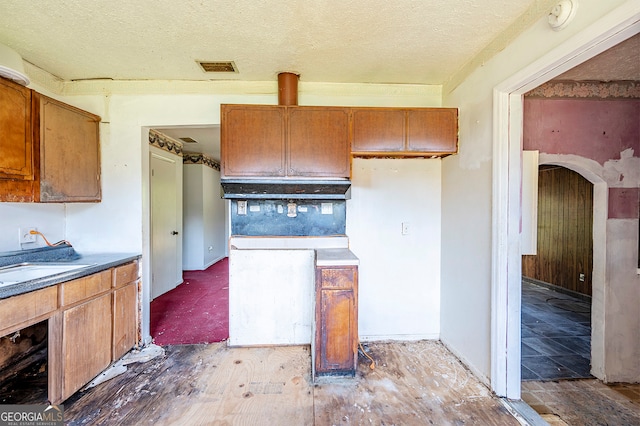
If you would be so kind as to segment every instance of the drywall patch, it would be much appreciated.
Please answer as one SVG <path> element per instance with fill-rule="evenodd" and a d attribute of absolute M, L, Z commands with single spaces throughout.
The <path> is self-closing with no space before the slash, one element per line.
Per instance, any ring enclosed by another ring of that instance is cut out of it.
<path fill-rule="evenodd" d="M 608 219 L 637 219 L 639 216 L 640 188 L 609 188 L 608 207 Z"/>
<path fill-rule="evenodd" d="M 605 161 L 603 168 L 603 177 L 611 187 L 636 187 L 640 186 L 640 157 L 635 157 L 633 148 L 628 148 L 620 153 L 620 159 Z"/>

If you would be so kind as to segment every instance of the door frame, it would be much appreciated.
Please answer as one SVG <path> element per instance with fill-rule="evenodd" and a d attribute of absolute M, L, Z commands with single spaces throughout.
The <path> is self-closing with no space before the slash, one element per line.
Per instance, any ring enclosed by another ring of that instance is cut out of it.
<path fill-rule="evenodd" d="M 142 185 L 142 199 L 142 252 L 141 273 L 142 277 L 141 312 L 141 340 L 143 345 L 147 345 L 152 343 L 152 338 L 150 332 L 150 314 L 151 292 L 152 262 L 151 231 L 151 180 L 150 153 L 157 148 L 151 146 L 149 140 L 149 132 L 154 126 L 140 126 L 141 138 Z M 183 221 L 182 214 L 183 184 L 183 169 L 181 166 L 177 168 L 178 183 L 177 184 L 177 196 L 178 222 L 177 226 L 181 236 L 182 234 Z M 178 273 L 182 274 L 182 236 L 178 241 L 178 248 L 177 259 L 180 263 L 178 269 Z"/>
<path fill-rule="evenodd" d="M 521 157 L 521 144 L 523 129 L 523 97 L 525 93 L 632 36 L 640 32 L 640 13 L 637 7 L 628 2 L 619 7 L 495 87 L 493 93 L 493 156 L 492 243 L 491 372 L 491 385 L 497 395 L 517 400 L 521 398 L 520 344 L 521 286 L 521 258 L 520 235 L 522 162 Z"/>

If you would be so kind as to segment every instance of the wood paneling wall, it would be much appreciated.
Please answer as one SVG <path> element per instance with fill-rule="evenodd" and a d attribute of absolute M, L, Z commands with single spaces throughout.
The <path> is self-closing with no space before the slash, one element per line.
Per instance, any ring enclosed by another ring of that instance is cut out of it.
<path fill-rule="evenodd" d="M 538 193 L 538 237 L 537 255 L 523 256 L 522 265 L 522 275 L 590 296 L 592 292 L 592 272 L 593 250 L 592 228 L 593 218 L 593 185 L 577 173 L 559 166 L 541 166 L 539 170 Z M 580 274 L 584 274 L 584 281 L 580 281 Z"/>

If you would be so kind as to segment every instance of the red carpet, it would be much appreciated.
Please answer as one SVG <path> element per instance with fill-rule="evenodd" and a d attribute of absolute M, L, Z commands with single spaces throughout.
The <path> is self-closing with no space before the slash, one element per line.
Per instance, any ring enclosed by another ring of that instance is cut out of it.
<path fill-rule="evenodd" d="M 217 342 L 225 340 L 229 337 L 228 270 L 228 257 L 201 271 L 183 271 L 183 278 L 184 282 L 172 290 L 158 297 L 151 302 L 150 313 L 150 332 L 155 344 L 160 345 L 192 344 Z"/>

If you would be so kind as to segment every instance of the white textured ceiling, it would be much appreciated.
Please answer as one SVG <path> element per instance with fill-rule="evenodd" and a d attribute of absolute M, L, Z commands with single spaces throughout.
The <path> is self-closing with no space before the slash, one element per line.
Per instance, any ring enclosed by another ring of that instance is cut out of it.
<path fill-rule="evenodd" d="M 443 84 L 477 55 L 493 40 L 498 37 L 533 4 L 544 5 L 546 0 L 296 0 L 28 0 L 0 0 L 0 42 L 14 49 L 28 62 L 64 80 L 102 79 L 127 80 L 220 80 L 275 81 L 280 71 L 299 72 L 301 82 Z M 638 53 L 638 36 L 627 42 L 560 76 L 564 80 L 640 80 Z M 160 129 L 172 138 L 190 137 L 198 141 L 198 145 L 185 145 L 185 149 L 219 159 L 219 128 L 176 127 Z M 234 61 L 239 73 L 205 74 L 195 61 Z"/>
<path fill-rule="evenodd" d="M 27 61 L 64 80 L 108 78 L 115 79 L 207 80 L 221 79 L 273 81 L 281 70 L 299 73 L 303 82 L 442 84 L 462 67 L 527 10 L 533 0 L 269 0 L 108 0 L 37 0 L 0 0 L 0 42 L 14 49 Z M 212 61 L 235 61 L 239 73 L 205 74 L 197 64 L 197 60 Z"/>
<path fill-rule="evenodd" d="M 594 80 L 607 82 L 610 81 L 640 81 L 640 34 L 632 37 L 607 50 L 574 68 L 556 77 L 557 80 L 571 80 L 575 81 Z"/>

